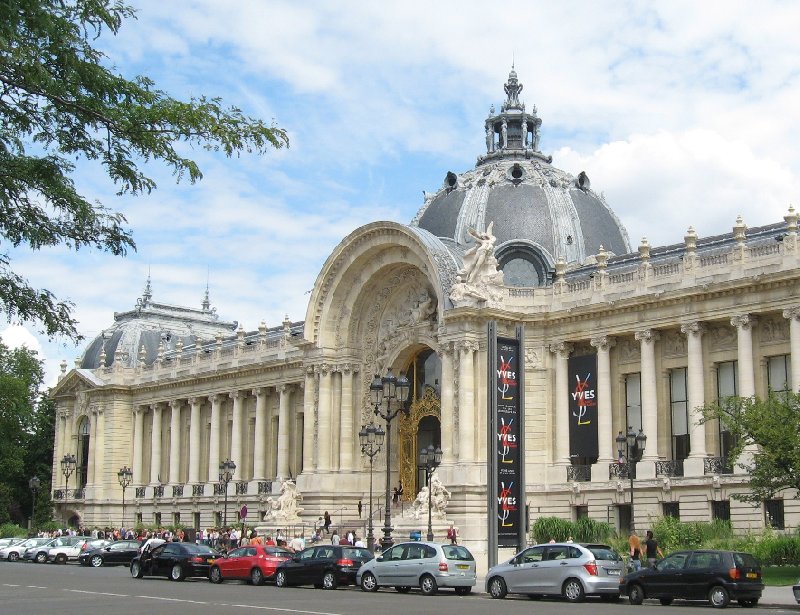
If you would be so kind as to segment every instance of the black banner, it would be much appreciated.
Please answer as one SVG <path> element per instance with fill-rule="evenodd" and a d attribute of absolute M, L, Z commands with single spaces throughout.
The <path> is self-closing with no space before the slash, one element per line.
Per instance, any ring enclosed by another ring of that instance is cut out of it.
<path fill-rule="evenodd" d="M 569 394 L 569 418 L 570 456 L 582 459 L 596 459 L 598 455 L 597 356 L 592 354 L 583 356 L 570 357 L 568 361 L 568 390 L 557 394 Z"/>
<path fill-rule="evenodd" d="M 521 525 L 520 507 L 524 508 L 521 482 L 522 478 L 520 452 L 522 435 L 520 406 L 519 341 L 515 339 L 497 338 L 494 384 L 496 403 L 496 482 L 497 504 L 496 509 L 498 534 L 498 547 L 517 547 L 525 530 Z"/>

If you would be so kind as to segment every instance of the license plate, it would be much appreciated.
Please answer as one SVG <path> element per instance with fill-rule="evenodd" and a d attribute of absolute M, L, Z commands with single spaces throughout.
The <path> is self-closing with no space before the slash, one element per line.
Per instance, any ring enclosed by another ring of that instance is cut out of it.
<path fill-rule="evenodd" d="M 748 572 L 746 575 L 747 578 L 752 579 L 756 579 L 758 578 L 758 574 L 754 572 Z"/>
<path fill-rule="evenodd" d="M 457 564 L 457 569 L 462 570 L 467 570 L 469 569 L 469 565 L 459 564 L 458 566 Z"/>
<path fill-rule="evenodd" d="M 608 575 L 613 576 L 619 576 L 620 574 L 620 570 L 616 569 L 611 569 L 607 570 Z"/>

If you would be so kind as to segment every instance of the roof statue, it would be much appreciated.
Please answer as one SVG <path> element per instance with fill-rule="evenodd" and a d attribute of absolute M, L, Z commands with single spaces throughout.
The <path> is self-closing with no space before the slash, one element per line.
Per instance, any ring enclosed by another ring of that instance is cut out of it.
<path fill-rule="evenodd" d="M 494 255 L 495 237 L 492 233 L 494 222 L 490 222 L 485 232 L 479 232 L 474 229 L 469 229 L 469 233 L 476 241 L 475 245 L 466 251 L 463 258 L 463 267 L 458 271 L 456 284 L 451 289 L 450 297 L 456 307 L 469 306 L 479 306 L 487 303 L 496 306 L 501 303 L 503 295 L 503 272 L 498 270 L 498 262 Z"/>

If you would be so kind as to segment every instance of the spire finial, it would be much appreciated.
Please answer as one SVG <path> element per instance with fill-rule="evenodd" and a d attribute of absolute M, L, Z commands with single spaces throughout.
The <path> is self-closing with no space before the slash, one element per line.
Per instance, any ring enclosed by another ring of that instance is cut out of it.
<path fill-rule="evenodd" d="M 143 292 L 142 299 L 142 303 L 145 305 L 151 301 L 152 297 L 151 276 L 150 271 L 150 267 L 148 267 L 148 274 L 145 288 Z"/>
<path fill-rule="evenodd" d="M 207 280 L 204 297 L 202 304 L 202 308 L 205 312 L 210 310 L 209 282 L 210 274 L 210 267 L 207 266 Z"/>

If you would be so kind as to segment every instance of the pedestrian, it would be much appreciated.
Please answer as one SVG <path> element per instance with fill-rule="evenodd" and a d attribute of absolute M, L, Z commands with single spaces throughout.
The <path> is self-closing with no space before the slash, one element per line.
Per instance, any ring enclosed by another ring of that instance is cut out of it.
<path fill-rule="evenodd" d="M 632 531 L 629 537 L 629 545 L 630 565 L 632 570 L 636 571 L 641 569 L 641 543 L 640 539 L 636 533 Z"/>
<path fill-rule="evenodd" d="M 450 528 L 447 531 L 447 538 L 452 546 L 458 544 L 457 540 L 458 534 L 457 530 L 451 522 Z"/>
<path fill-rule="evenodd" d="M 340 538 L 336 529 L 334 529 L 332 534 L 331 537 L 331 544 L 334 545 L 339 545 L 340 543 Z"/>
<path fill-rule="evenodd" d="M 324 512 L 323 521 L 323 530 L 324 528 L 326 534 L 329 534 L 329 528 L 331 524 L 331 518 L 329 513 L 327 510 Z"/>
<path fill-rule="evenodd" d="M 646 533 L 645 550 L 646 548 L 646 556 L 650 567 L 654 566 L 658 558 L 664 558 L 663 554 L 655 539 L 652 531 L 648 530 Z"/>
<path fill-rule="evenodd" d="M 359 518 L 361 518 L 363 509 L 363 505 L 362 500 L 359 500 L 358 503 L 357 507 L 358 513 Z"/>

